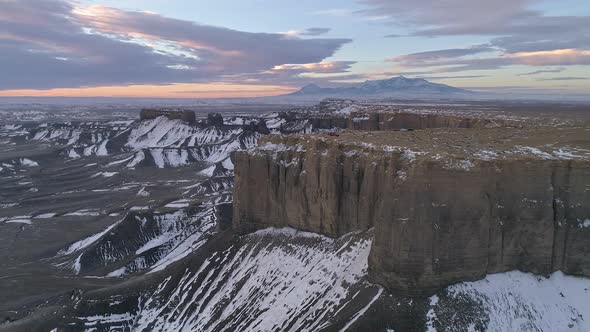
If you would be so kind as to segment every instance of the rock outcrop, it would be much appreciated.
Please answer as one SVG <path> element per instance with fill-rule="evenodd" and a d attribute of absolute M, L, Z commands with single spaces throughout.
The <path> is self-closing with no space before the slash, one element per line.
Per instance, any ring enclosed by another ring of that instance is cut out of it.
<path fill-rule="evenodd" d="M 349 232 L 375 227 L 375 238 L 369 259 L 369 274 L 371 279 L 395 292 L 407 295 L 426 295 L 455 282 L 480 279 L 487 274 L 517 269 L 542 274 L 559 270 L 574 275 L 590 276 L 590 143 L 585 128 L 542 128 L 522 130 L 496 128 L 492 129 L 434 129 L 412 132 L 345 132 L 338 137 L 326 135 L 271 136 L 263 138 L 256 149 L 234 154 L 236 181 L 234 196 L 233 228 L 241 232 L 248 232 L 267 227 L 290 227 L 336 237 Z M 462 122 L 451 122 L 459 128 Z"/>
<path fill-rule="evenodd" d="M 207 126 L 220 127 L 224 125 L 224 121 L 223 116 L 219 113 L 209 113 L 207 117 Z"/>
<path fill-rule="evenodd" d="M 256 121 L 252 121 L 242 126 L 243 130 L 248 131 L 256 132 L 263 135 L 267 135 L 271 133 L 264 119 L 257 119 Z"/>
<path fill-rule="evenodd" d="M 178 119 L 186 122 L 190 124 L 195 124 L 196 120 L 195 114 L 193 111 L 187 110 L 163 109 L 142 109 L 140 113 L 140 119 L 145 120 L 154 119 L 160 116 L 164 116 L 170 119 Z"/>

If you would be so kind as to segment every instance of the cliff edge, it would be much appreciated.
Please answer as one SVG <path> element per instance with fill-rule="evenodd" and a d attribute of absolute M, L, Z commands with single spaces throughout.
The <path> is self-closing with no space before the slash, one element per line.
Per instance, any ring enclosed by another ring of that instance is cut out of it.
<path fill-rule="evenodd" d="M 233 228 L 242 233 L 268 227 L 289 227 L 336 237 L 350 232 L 375 228 L 375 237 L 369 259 L 369 277 L 394 292 L 406 295 L 428 295 L 454 282 L 481 279 L 487 274 L 515 270 L 546 274 L 559 270 L 573 275 L 590 276 L 590 129 L 586 127 L 546 127 L 512 128 L 493 126 L 478 120 L 483 126 L 458 126 L 410 131 L 344 131 L 338 136 L 320 134 L 264 137 L 257 148 L 234 153 L 236 182 L 234 196 Z"/>

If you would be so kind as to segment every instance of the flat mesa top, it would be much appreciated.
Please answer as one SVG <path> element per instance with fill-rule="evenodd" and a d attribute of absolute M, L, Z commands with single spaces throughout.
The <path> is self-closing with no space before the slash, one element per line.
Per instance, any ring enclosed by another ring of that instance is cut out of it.
<path fill-rule="evenodd" d="M 510 128 L 460 129 L 450 128 L 427 129 L 412 131 L 364 131 L 344 130 L 337 135 L 321 134 L 315 134 L 267 137 L 262 140 L 257 150 L 262 151 L 282 149 L 289 149 L 300 150 L 309 148 L 311 143 L 320 141 L 323 143 L 315 146 L 323 146 L 327 149 L 336 147 L 350 153 L 354 151 L 386 151 L 408 153 L 415 158 L 437 159 L 445 157 L 479 160 L 512 159 L 575 160 L 590 161 L 590 125 L 581 126 Z M 299 144 L 298 148 L 293 147 Z"/>

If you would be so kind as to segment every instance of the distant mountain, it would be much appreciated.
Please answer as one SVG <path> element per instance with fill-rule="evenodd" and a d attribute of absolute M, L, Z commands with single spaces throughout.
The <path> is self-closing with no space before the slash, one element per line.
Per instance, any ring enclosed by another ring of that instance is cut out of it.
<path fill-rule="evenodd" d="M 458 88 L 442 84 L 433 83 L 424 79 L 416 78 L 408 78 L 401 76 L 383 80 L 375 80 L 343 87 L 329 88 L 324 88 L 314 84 L 310 84 L 303 87 L 298 91 L 282 96 L 283 97 L 322 98 L 330 97 L 353 98 L 361 98 L 365 97 L 376 98 L 401 97 L 405 98 L 420 97 L 457 97 L 470 95 L 474 93 L 468 90 Z"/>

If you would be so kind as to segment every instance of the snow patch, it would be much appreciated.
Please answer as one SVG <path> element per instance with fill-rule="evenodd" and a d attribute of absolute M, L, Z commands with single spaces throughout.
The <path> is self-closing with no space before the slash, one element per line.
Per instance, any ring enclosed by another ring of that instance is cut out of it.
<path fill-rule="evenodd" d="M 383 288 L 379 288 L 379 289 L 377 293 L 365 307 L 355 314 L 352 318 L 340 331 L 340 332 L 344 332 L 358 320 L 358 318 L 365 314 L 368 309 L 372 306 L 375 301 L 379 299 L 379 298 L 383 292 Z"/>
<path fill-rule="evenodd" d="M 55 217 L 58 214 L 56 213 L 46 213 L 42 214 L 39 215 L 33 217 L 35 218 L 42 219 L 46 219 Z"/>
<path fill-rule="evenodd" d="M 489 275 L 483 280 L 472 282 L 464 282 L 448 287 L 447 292 L 454 298 L 469 297 L 481 303 L 490 320 L 486 330 L 491 331 L 590 331 L 590 291 L 590 278 L 584 278 L 568 276 L 561 272 L 555 272 L 548 278 L 527 273 L 514 271 L 510 272 Z"/>
<path fill-rule="evenodd" d="M 122 268 L 115 270 L 111 272 L 106 275 L 108 277 L 120 277 L 126 274 L 126 267 L 122 267 Z"/>
<path fill-rule="evenodd" d="M 97 216 L 101 215 L 101 212 L 97 210 L 86 209 L 82 209 L 74 212 L 71 212 L 64 215 L 67 216 Z"/>
<path fill-rule="evenodd" d="M 165 207 L 172 208 L 185 208 L 189 206 L 190 204 L 190 200 L 185 199 L 181 199 L 181 200 L 174 201 L 165 205 Z"/>
<path fill-rule="evenodd" d="M 100 232 L 90 236 L 82 240 L 78 241 L 71 245 L 66 249 L 62 250 L 58 252 L 58 256 L 68 255 L 75 252 L 79 251 L 88 247 L 94 243 L 110 231 L 119 224 L 123 220 L 120 220 Z"/>
<path fill-rule="evenodd" d="M 494 160 L 498 158 L 498 153 L 494 151 L 488 150 L 481 150 L 477 152 L 474 155 L 476 158 L 487 161 Z"/>
<path fill-rule="evenodd" d="M 230 158 L 226 158 L 222 163 L 222 165 L 225 169 L 230 170 L 234 170 L 234 165 Z"/>
<path fill-rule="evenodd" d="M 22 166 L 29 167 L 38 167 L 39 165 L 37 162 L 27 158 L 22 158 L 20 159 L 20 163 Z"/>
<path fill-rule="evenodd" d="M 451 160 L 445 161 L 444 166 L 445 169 L 459 170 L 468 171 L 475 167 L 475 165 L 472 161 L 464 159 L 465 160 Z"/>
<path fill-rule="evenodd" d="M 208 177 L 212 177 L 216 168 L 216 165 L 213 165 L 199 172 L 199 174 L 200 174 L 204 175 Z"/>
<path fill-rule="evenodd" d="M 146 186 L 143 186 L 136 194 L 136 196 L 144 197 L 148 197 L 150 196 L 150 192 L 146 190 Z"/>
<path fill-rule="evenodd" d="M 70 149 L 68 153 L 68 157 L 72 159 L 77 159 L 81 157 L 74 149 Z"/>
<path fill-rule="evenodd" d="M 534 147 L 522 146 L 515 146 L 511 152 L 513 153 L 524 154 L 533 155 L 542 159 L 549 160 L 555 159 L 555 157 L 550 154 L 539 149 Z"/>
<path fill-rule="evenodd" d="M 426 321 L 427 319 L 426 326 L 426 331 L 429 332 L 437 332 L 436 327 L 435 329 L 434 324 L 437 318 L 434 308 L 438 303 L 439 302 L 439 298 L 437 295 L 433 295 L 429 300 L 430 309 L 428 311 L 426 315 Z"/>
<path fill-rule="evenodd" d="M 118 172 L 100 172 L 91 176 L 91 178 L 95 178 L 99 176 L 101 176 L 107 178 L 112 177 L 118 174 Z"/>
<path fill-rule="evenodd" d="M 32 223 L 30 219 L 8 219 L 10 220 L 6 220 L 5 223 L 18 223 L 27 224 L 31 225 Z"/>
<path fill-rule="evenodd" d="M 140 163 L 145 159 L 145 154 L 143 151 L 139 151 L 134 155 L 133 160 L 126 165 L 127 168 L 132 168 L 136 166 Z"/>
<path fill-rule="evenodd" d="M 290 227 L 278 228 L 273 227 L 269 227 L 252 233 L 253 236 L 284 236 L 298 238 L 296 237 L 303 238 L 318 238 L 331 243 L 333 239 L 316 233 L 301 231 Z"/>

